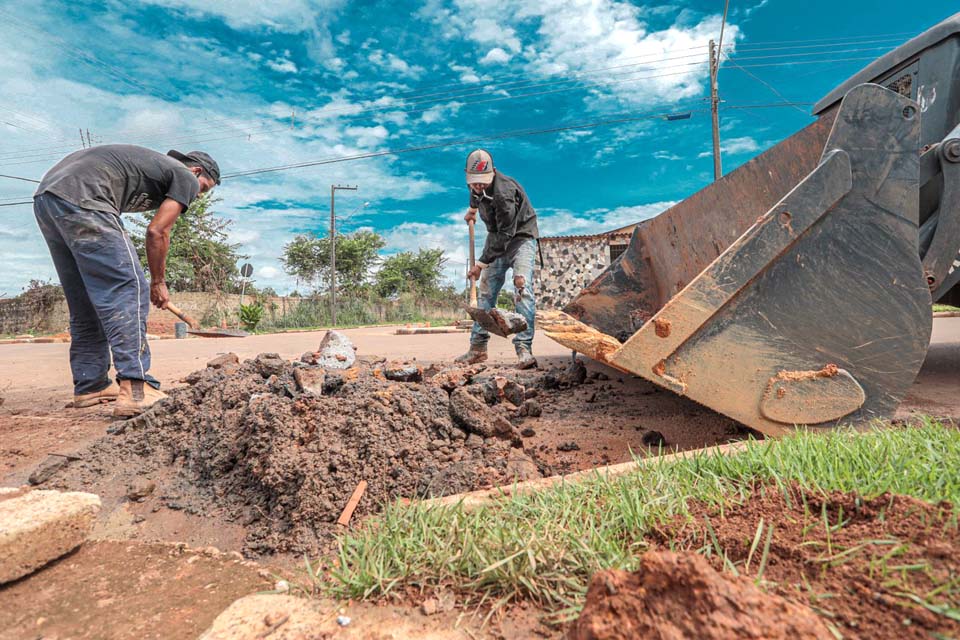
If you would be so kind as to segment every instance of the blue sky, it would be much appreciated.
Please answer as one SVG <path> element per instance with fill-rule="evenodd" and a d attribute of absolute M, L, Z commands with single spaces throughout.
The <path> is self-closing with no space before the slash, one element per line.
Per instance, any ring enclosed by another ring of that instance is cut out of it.
<path fill-rule="evenodd" d="M 623 2 L 614 0 L 427 0 L 423 2 L 346 2 L 342 0 L 187 0 L 0 2 L 0 173 L 37 179 L 62 156 L 80 147 L 80 129 L 96 142 L 127 142 L 158 149 L 207 150 L 226 173 L 530 130 L 644 117 L 636 121 L 485 142 L 498 168 L 523 183 L 539 215 L 544 235 L 599 232 L 650 217 L 711 181 L 706 42 L 718 38 L 724 1 Z M 929 0 L 908 7 L 891 1 L 731 0 L 724 40 L 728 57 L 720 71 L 724 171 L 730 170 L 812 121 L 808 106 L 790 107 L 785 102 L 813 103 L 874 58 L 957 11 L 956 2 Z M 256 283 L 288 292 L 295 284 L 278 262 L 284 244 L 299 232 L 326 234 L 331 183 L 356 184 L 358 192 L 338 192 L 337 211 L 345 231 L 371 227 L 386 236 L 388 252 L 440 246 L 449 253 L 448 278 L 462 274 L 466 257 L 464 159 L 472 144 L 228 179 L 218 190 L 217 212 L 234 220 L 232 236 L 254 264 Z M 15 295 L 32 278 L 56 278 L 29 205 L 0 207 L 0 295 Z M 0 204 L 30 198 L 31 184 L 0 177 Z M 666 121 L 662 114 L 691 112 L 690 120 Z"/>

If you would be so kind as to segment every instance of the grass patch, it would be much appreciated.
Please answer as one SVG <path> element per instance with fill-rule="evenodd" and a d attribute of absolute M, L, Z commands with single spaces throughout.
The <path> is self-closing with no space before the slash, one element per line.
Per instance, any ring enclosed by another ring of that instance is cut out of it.
<path fill-rule="evenodd" d="M 960 312 L 960 308 L 949 305 L 943 304 L 933 304 L 933 312 Z"/>
<path fill-rule="evenodd" d="M 920 426 L 899 429 L 878 428 L 853 438 L 848 430 L 824 434 L 800 432 L 776 441 L 754 442 L 737 455 L 702 454 L 668 462 L 652 462 L 625 476 L 560 486 L 537 494 L 515 496 L 498 505 L 467 512 L 458 507 L 428 509 L 393 505 L 359 529 L 341 536 L 338 555 L 324 580 L 316 580 L 317 589 L 334 597 L 361 598 L 383 596 L 404 588 L 452 587 L 494 604 L 524 597 L 551 611 L 573 611 L 580 606 L 590 575 L 605 568 L 633 569 L 646 544 L 644 536 L 654 527 L 679 514 L 686 514 L 693 500 L 716 506 L 749 496 L 754 486 L 773 483 L 786 491 L 792 482 L 808 490 L 853 492 L 868 498 L 888 492 L 912 496 L 930 502 L 960 500 L 960 474 L 945 471 L 960 468 L 960 431 L 926 419 Z M 764 566 L 771 532 L 760 530 L 753 541 L 752 561 L 756 567 Z"/>

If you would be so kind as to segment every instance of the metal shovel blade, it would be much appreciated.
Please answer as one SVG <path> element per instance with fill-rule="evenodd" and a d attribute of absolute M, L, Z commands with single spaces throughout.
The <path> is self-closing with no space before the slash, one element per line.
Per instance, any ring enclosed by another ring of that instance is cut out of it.
<path fill-rule="evenodd" d="M 476 307 L 466 307 L 467 312 L 473 320 L 490 333 L 505 338 L 513 334 L 519 333 L 527 329 L 527 321 L 519 314 L 497 308 L 487 310 Z"/>
<path fill-rule="evenodd" d="M 201 337 L 232 337 L 239 338 L 246 337 L 250 334 L 242 330 L 225 328 L 213 328 L 209 329 L 189 329 L 187 333 Z"/>

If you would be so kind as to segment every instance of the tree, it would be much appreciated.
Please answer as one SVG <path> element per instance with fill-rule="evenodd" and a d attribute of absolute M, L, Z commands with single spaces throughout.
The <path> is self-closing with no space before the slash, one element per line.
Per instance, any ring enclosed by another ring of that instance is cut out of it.
<path fill-rule="evenodd" d="M 337 236 L 336 253 L 337 288 L 345 292 L 357 292 L 365 287 L 371 271 L 379 260 L 378 251 L 385 246 L 385 239 L 374 231 L 363 230 L 349 234 Z M 311 283 L 317 288 L 329 284 L 330 264 L 330 238 L 315 238 L 305 235 L 298 235 L 292 241 L 285 245 L 282 260 L 286 272 L 306 282 Z"/>
<path fill-rule="evenodd" d="M 212 210 L 212 205 L 219 201 L 208 194 L 201 194 L 177 219 L 171 231 L 171 240 L 166 264 L 165 279 L 170 288 L 179 291 L 238 291 L 240 278 L 237 263 L 248 256 L 237 253 L 239 245 L 229 243 L 227 231 L 232 221 L 216 216 Z M 130 235 L 138 252 L 143 268 L 148 269 L 145 247 L 145 237 L 146 229 L 156 211 L 142 213 L 132 221 L 136 231 Z"/>
<path fill-rule="evenodd" d="M 384 297 L 392 297 L 402 293 L 412 293 L 422 296 L 433 296 L 439 291 L 443 268 L 446 261 L 443 249 L 421 249 L 415 254 L 411 252 L 400 252 L 385 259 L 375 277 L 375 287 L 378 294 Z"/>

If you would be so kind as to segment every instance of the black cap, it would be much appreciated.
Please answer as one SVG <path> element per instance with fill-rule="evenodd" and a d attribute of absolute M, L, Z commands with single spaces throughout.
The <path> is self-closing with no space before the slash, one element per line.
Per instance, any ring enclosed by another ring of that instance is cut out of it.
<path fill-rule="evenodd" d="M 210 155 L 202 151 L 192 151 L 186 154 L 180 152 L 175 150 L 170 150 L 166 154 L 184 163 L 192 162 L 198 165 L 214 180 L 217 185 L 221 184 L 220 171 L 218 164 Z"/>

